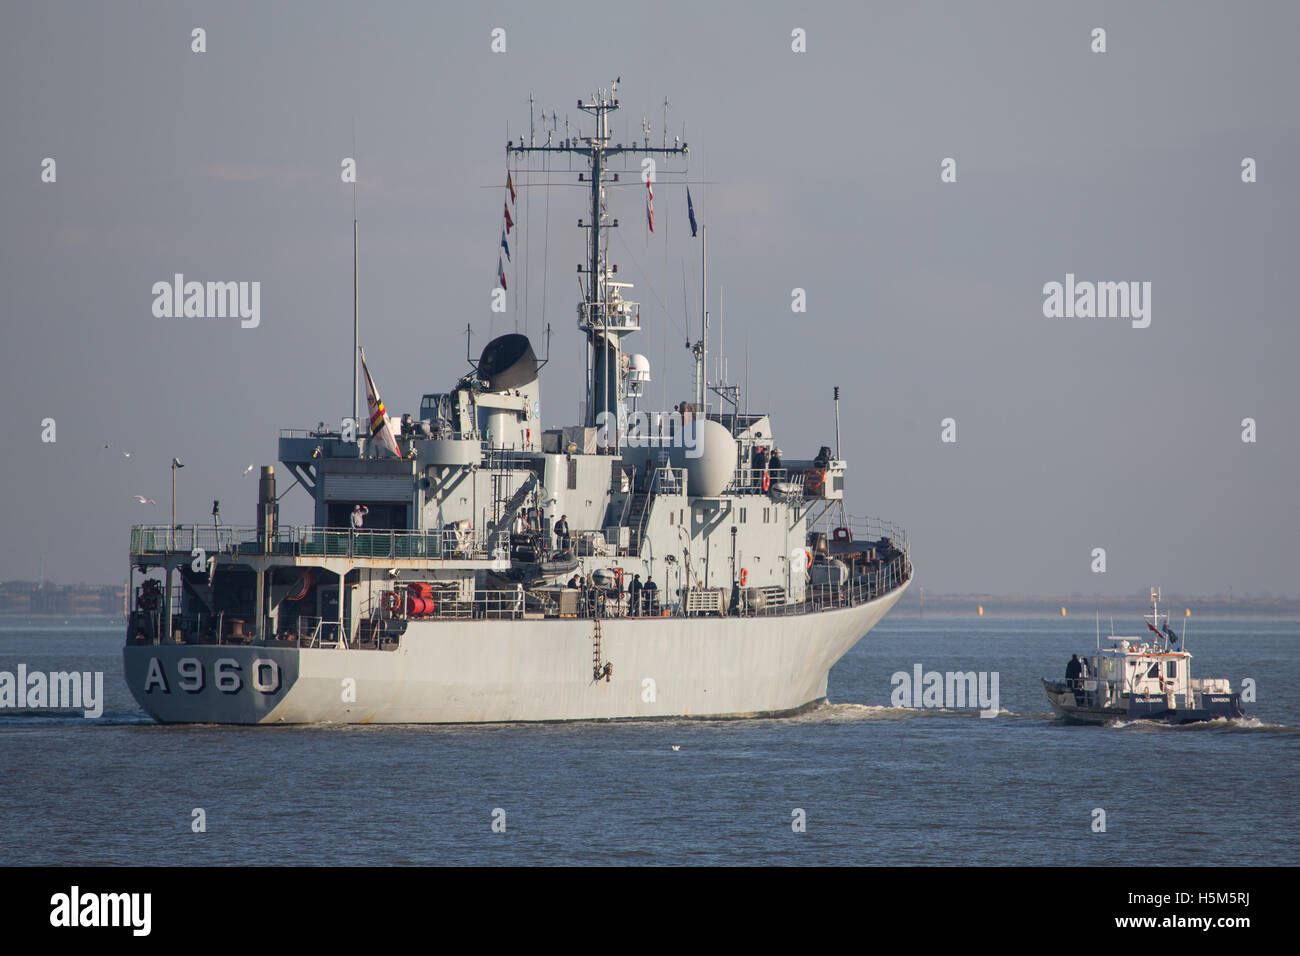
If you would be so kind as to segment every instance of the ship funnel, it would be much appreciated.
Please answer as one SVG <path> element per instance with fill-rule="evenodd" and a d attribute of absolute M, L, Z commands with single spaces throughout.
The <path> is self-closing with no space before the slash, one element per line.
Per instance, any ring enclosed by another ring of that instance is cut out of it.
<path fill-rule="evenodd" d="M 489 342 L 482 352 L 478 365 L 479 377 L 487 381 L 491 390 L 496 391 L 519 388 L 536 381 L 538 377 L 538 363 L 529 339 L 523 334 L 513 333 L 498 337 Z"/>

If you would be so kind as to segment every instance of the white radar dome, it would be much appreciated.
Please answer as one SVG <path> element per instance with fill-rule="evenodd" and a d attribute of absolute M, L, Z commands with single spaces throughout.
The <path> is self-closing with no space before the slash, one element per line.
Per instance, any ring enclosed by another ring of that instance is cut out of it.
<path fill-rule="evenodd" d="M 712 497 L 721 494 L 734 475 L 737 459 L 737 443 L 728 430 L 716 421 L 693 419 L 683 426 L 680 443 L 675 441 L 669 455 L 673 467 L 685 468 L 688 482 L 687 493 L 692 496 Z"/>

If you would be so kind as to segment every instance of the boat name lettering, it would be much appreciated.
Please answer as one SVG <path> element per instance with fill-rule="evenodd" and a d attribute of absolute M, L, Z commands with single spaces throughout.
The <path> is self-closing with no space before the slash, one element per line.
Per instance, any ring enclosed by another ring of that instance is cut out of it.
<path fill-rule="evenodd" d="M 267 658 L 257 658 L 252 661 L 250 683 L 254 690 L 264 694 L 272 694 L 280 690 L 281 678 L 278 662 Z M 215 662 L 213 670 L 216 688 L 224 694 L 238 693 L 243 685 L 240 662 L 232 658 L 221 658 Z M 189 657 L 178 660 L 176 667 L 179 689 L 191 694 L 201 692 L 205 685 L 203 663 L 196 658 Z M 156 687 L 164 693 L 171 692 L 164 673 L 164 669 L 158 657 L 152 657 L 149 662 L 144 683 L 144 691 L 151 694 Z"/>

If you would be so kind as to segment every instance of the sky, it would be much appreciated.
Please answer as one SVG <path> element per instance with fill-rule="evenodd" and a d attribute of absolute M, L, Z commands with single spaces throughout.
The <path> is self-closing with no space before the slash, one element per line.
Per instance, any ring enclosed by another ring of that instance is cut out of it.
<path fill-rule="evenodd" d="M 931 593 L 1135 594 L 1154 584 L 1180 593 L 1300 596 L 1297 294 L 1300 6 L 1278 3 L 653 3 L 186 3 L 7 2 L 0 10 L 0 265 L 2 324 L 0 578 L 102 583 L 126 580 L 130 525 L 168 521 L 172 456 L 186 462 L 177 479 L 177 521 L 207 522 L 215 498 L 227 523 L 253 524 L 257 465 L 275 463 L 277 430 L 337 422 L 351 411 L 352 217 L 358 209 L 360 340 L 389 411 L 416 411 L 421 393 L 448 390 L 466 369 L 466 325 L 475 356 L 492 335 L 525 330 L 550 362 L 541 375 L 545 426 L 574 424 L 582 390 L 583 342 L 574 325 L 583 205 L 576 161 L 508 162 L 504 144 L 528 134 L 529 106 L 589 133 L 575 103 L 620 77 L 614 140 L 664 136 L 684 138 L 690 156 L 660 166 L 651 236 L 635 156 L 610 192 L 614 260 L 642 306 L 642 334 L 629 343 L 652 361 L 652 403 L 665 408 L 691 395 L 687 334 L 698 336 L 700 248 L 686 224 L 685 183 L 708 233 L 708 307 L 733 381 L 749 382 L 749 409 L 768 409 L 787 459 L 834 444 L 833 386 L 839 385 L 849 513 L 885 517 L 908 528 L 919 582 Z M 179 272 L 188 280 L 260 282 L 260 321 L 155 317 L 153 285 Z M 1149 321 L 1044 315 L 1045 285 L 1076 281 L 1150 283 Z M 507 167 L 517 171 L 506 314 L 492 313 Z M 299 488 L 283 499 L 284 521 L 308 522 L 311 499 Z M 357 159 L 357 188 L 341 181 L 343 158 Z"/>

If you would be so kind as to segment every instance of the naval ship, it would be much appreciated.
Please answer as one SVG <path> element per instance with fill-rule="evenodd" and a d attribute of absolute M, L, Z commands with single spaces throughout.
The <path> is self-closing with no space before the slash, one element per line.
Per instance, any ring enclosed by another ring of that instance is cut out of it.
<path fill-rule="evenodd" d="M 370 428 L 356 429 L 357 419 L 279 434 L 278 464 L 261 467 L 255 522 L 243 528 L 205 522 L 131 528 L 124 676 L 139 706 L 163 724 L 457 723 L 787 715 L 824 702 L 830 668 L 896 604 L 914 576 L 907 536 L 888 520 L 850 517 L 844 498 L 847 463 L 839 454 L 837 388 L 834 444 L 803 432 L 778 439 L 772 414 L 751 412 L 736 386 L 706 376 L 709 341 L 706 282 L 701 281 L 700 338 L 692 347 L 694 393 L 665 413 L 642 410 L 651 364 L 627 344 L 642 328 L 640 309 L 608 257 L 609 193 L 619 177 L 609 164 L 617 156 L 684 158 L 687 144 L 611 143 L 609 119 L 619 105 L 613 84 L 578 106 L 595 121 L 591 135 L 507 144 L 507 157 L 549 152 L 581 157 L 587 234 L 576 326 L 585 355 L 585 402 L 575 425 L 546 428 L 541 411 L 542 360 L 527 336 L 516 332 L 491 339 L 448 391 L 423 394 L 417 413 L 391 423 L 360 350 L 352 361 L 362 360 Z M 288 527 L 278 520 L 284 475 L 312 494 L 313 523 Z"/>

